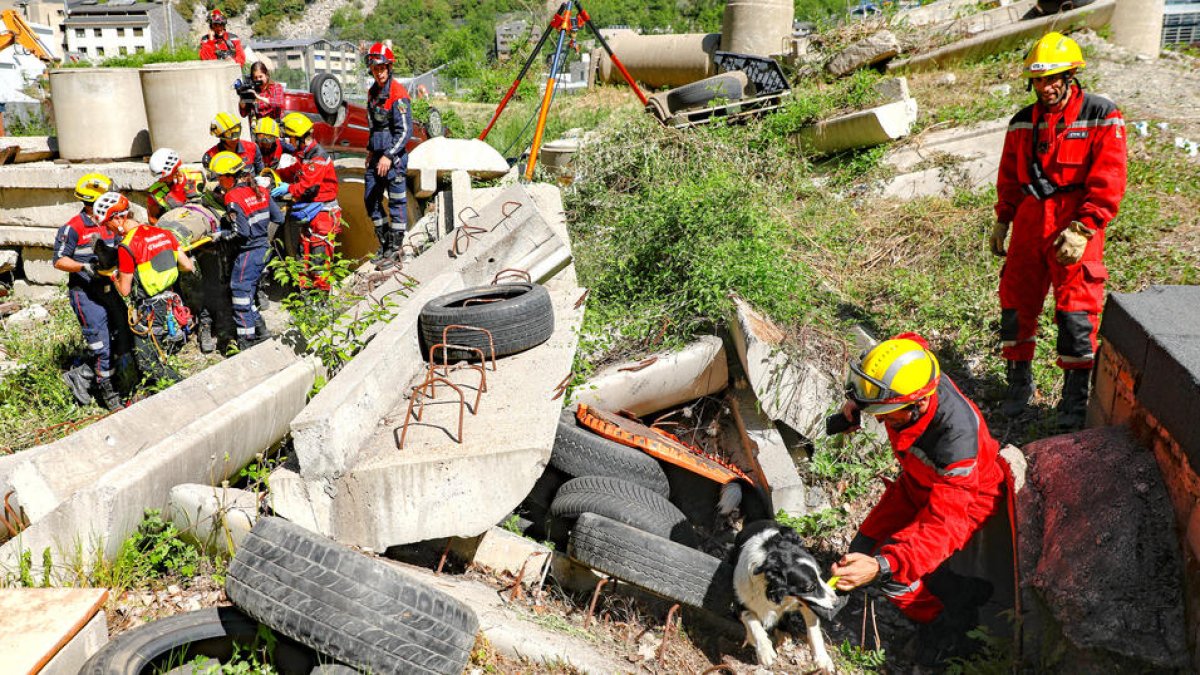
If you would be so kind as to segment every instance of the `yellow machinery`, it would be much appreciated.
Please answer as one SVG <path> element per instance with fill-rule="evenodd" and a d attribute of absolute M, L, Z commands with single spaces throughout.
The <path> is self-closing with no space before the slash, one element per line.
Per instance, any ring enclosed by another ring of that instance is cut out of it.
<path fill-rule="evenodd" d="M 57 63 L 58 61 L 37 35 L 16 10 L 7 9 L 0 11 L 0 21 L 3 25 L 4 30 L 0 31 L 0 52 L 13 45 L 17 45 L 25 49 L 31 54 L 49 65 Z M 2 115 L 0 115 L 0 136 L 4 136 L 4 129 Z"/>

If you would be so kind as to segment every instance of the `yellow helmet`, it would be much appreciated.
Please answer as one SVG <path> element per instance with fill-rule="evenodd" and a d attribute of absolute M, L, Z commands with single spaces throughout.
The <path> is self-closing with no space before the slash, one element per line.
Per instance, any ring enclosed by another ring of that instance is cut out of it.
<path fill-rule="evenodd" d="M 313 128 L 313 123 L 306 115 L 296 112 L 291 112 L 284 116 L 282 120 L 282 129 L 284 134 L 289 137 L 296 138 L 301 138 L 308 134 Z"/>
<path fill-rule="evenodd" d="M 239 138 L 241 134 L 241 123 L 239 119 L 230 114 L 225 112 L 221 112 L 216 115 L 210 124 L 210 133 L 214 136 L 223 139 L 230 140 Z"/>
<path fill-rule="evenodd" d="M 104 174 L 97 172 L 91 172 L 81 177 L 76 185 L 74 195 L 76 199 L 86 203 L 94 203 L 98 197 L 112 189 L 112 180 Z"/>
<path fill-rule="evenodd" d="M 225 151 L 217 153 L 210 161 L 208 169 L 212 172 L 219 175 L 228 175 L 235 176 L 240 173 L 245 169 L 245 162 L 236 153 Z"/>
<path fill-rule="evenodd" d="M 1040 78 L 1084 67 L 1085 63 L 1080 47 L 1076 41 L 1057 32 L 1049 32 L 1036 42 L 1025 57 L 1022 76 L 1026 78 Z"/>
<path fill-rule="evenodd" d="M 880 343 L 863 354 L 858 363 L 850 363 L 851 372 L 846 385 L 846 395 L 868 414 L 879 415 L 889 413 L 908 406 L 933 393 L 940 379 L 940 366 L 924 339 L 912 333 L 906 333 Z"/>
<path fill-rule="evenodd" d="M 279 125 L 272 117 L 260 117 L 257 122 L 254 129 L 255 134 L 269 135 L 277 138 L 280 137 L 280 130 Z"/>

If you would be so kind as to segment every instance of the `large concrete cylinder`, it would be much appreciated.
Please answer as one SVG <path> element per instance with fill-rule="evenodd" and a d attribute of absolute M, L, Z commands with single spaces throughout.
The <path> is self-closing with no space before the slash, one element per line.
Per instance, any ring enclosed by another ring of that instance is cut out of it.
<path fill-rule="evenodd" d="M 1157 58 L 1161 47 L 1164 0 L 1117 0 L 1111 21 L 1112 35 L 1112 42 L 1136 54 Z"/>
<path fill-rule="evenodd" d="M 715 73 L 715 67 L 712 62 L 712 53 L 718 49 L 721 39 L 719 34 L 687 34 L 641 35 L 630 33 L 620 33 L 607 40 L 617 57 L 636 80 L 650 87 L 676 87 L 709 77 Z M 597 75 L 600 82 L 607 83 L 624 82 L 623 77 L 606 53 L 601 50 L 597 60 Z"/>
<path fill-rule="evenodd" d="M 185 162 L 198 162 L 204 153 L 217 142 L 210 134 L 210 122 L 217 113 L 225 111 L 237 117 L 237 96 L 232 83 L 242 75 L 236 63 L 228 60 L 152 64 L 141 68 L 140 75 L 150 136 L 154 148 L 169 147 L 175 149 Z M 249 129 L 243 128 L 243 138 L 252 138 Z"/>
<path fill-rule="evenodd" d="M 60 157 L 67 160 L 114 160 L 150 154 L 150 142 L 141 86 L 137 70 L 130 68 L 70 68 L 51 70 L 49 75 L 57 138 Z"/>
<path fill-rule="evenodd" d="M 795 12 L 792 0 L 729 0 L 724 10 L 722 30 L 721 50 L 725 51 L 763 56 L 774 56 L 787 52 L 786 41 L 791 35 Z"/>

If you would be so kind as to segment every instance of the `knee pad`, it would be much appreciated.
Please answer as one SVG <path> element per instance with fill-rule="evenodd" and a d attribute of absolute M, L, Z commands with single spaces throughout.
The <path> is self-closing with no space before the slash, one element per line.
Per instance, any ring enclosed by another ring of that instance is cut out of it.
<path fill-rule="evenodd" d="M 1056 311 L 1056 323 L 1058 328 L 1057 347 L 1058 354 L 1062 356 L 1080 358 L 1090 358 L 1094 356 L 1092 348 L 1091 337 L 1093 326 L 1091 315 L 1087 312 L 1072 312 Z"/>

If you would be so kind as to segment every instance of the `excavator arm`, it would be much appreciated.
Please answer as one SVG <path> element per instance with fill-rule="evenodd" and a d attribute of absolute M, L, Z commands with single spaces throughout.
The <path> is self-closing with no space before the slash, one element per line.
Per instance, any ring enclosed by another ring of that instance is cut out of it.
<path fill-rule="evenodd" d="M 0 33 L 0 52 L 15 44 L 24 48 L 36 57 L 49 64 L 53 64 L 58 61 L 37 35 L 16 10 L 7 9 L 0 12 L 0 20 L 6 30 Z"/>

